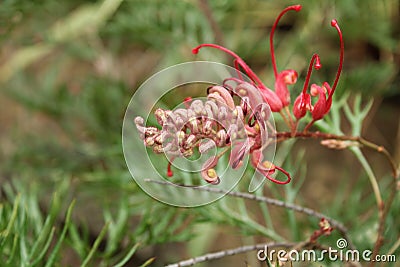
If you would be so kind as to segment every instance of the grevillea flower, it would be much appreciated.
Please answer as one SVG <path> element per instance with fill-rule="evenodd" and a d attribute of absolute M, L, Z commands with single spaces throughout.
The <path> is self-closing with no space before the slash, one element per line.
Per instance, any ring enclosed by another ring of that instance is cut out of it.
<path fill-rule="evenodd" d="M 258 89 L 263 96 L 265 102 L 269 104 L 272 112 L 280 112 L 285 107 L 289 106 L 290 102 L 290 94 L 288 86 L 296 83 L 298 75 L 296 71 L 291 69 L 278 72 L 276 64 L 273 41 L 275 30 L 281 17 L 287 12 L 291 10 L 297 11 L 301 11 L 301 5 L 294 5 L 286 8 L 280 13 L 272 27 L 270 35 L 270 50 L 272 63 L 275 79 L 275 91 L 269 89 L 244 61 L 234 52 L 224 47 L 214 44 L 202 44 L 194 48 L 192 51 L 196 55 L 202 47 L 207 47 L 216 48 L 230 55 L 234 58 L 234 64 L 239 73 L 241 69 L 245 72 L 252 81 L 252 85 Z M 331 26 L 336 28 L 338 32 L 340 40 L 340 60 L 338 69 L 332 89 L 326 81 L 320 88 L 315 85 L 310 86 L 312 91 L 311 95 L 307 93 L 310 78 L 313 67 L 316 69 L 321 69 L 320 57 L 316 54 L 312 57 L 302 92 L 296 99 L 293 106 L 293 114 L 297 120 L 305 116 L 307 110 L 311 112 L 313 119 L 305 129 L 306 130 L 316 121 L 322 119 L 329 111 L 332 104 L 332 97 L 337 85 L 341 72 L 343 64 L 344 44 L 342 34 L 338 24 L 336 20 L 331 20 Z M 288 125 L 295 131 L 296 125 L 292 121 L 290 113 L 288 116 Z M 312 105 L 311 96 L 319 98 L 314 105 Z M 284 115 L 285 121 L 287 119 Z"/>
<path fill-rule="evenodd" d="M 202 44 L 196 47 L 191 51 L 196 55 L 202 47 L 210 47 L 218 49 L 230 55 L 234 58 L 234 62 L 235 68 L 239 71 L 241 67 L 253 82 L 253 85 L 257 87 L 270 107 L 273 112 L 280 112 L 282 109 L 290 104 L 290 94 L 287 86 L 296 83 L 298 75 L 295 70 L 285 70 L 279 73 L 278 74 L 276 63 L 273 42 L 274 33 L 280 19 L 285 13 L 291 10 L 300 11 L 301 9 L 301 5 L 293 5 L 295 6 L 290 6 L 284 9 L 277 18 L 272 28 L 270 35 L 270 47 L 272 63 L 275 77 L 275 91 L 268 88 L 243 60 L 234 52 L 224 47 L 214 44 Z"/>
<path fill-rule="evenodd" d="M 135 118 L 136 126 L 145 145 L 153 148 L 154 153 L 165 153 L 170 159 L 167 170 L 167 176 L 172 177 L 171 163 L 175 157 L 187 157 L 193 155 L 195 147 L 202 154 L 215 147 L 223 148 L 232 146 L 229 163 L 233 169 L 240 167 L 246 155 L 251 154 L 251 162 L 255 169 L 269 179 L 277 183 L 282 184 L 289 182 L 290 178 L 289 174 L 281 169 L 262 159 L 262 150 L 265 146 L 268 138 L 266 122 L 271 114 L 269 106 L 263 102 L 255 87 L 251 83 L 242 82 L 231 90 L 219 85 L 212 86 L 207 91 L 207 101 L 185 99 L 186 109 L 181 108 L 172 110 L 155 109 L 155 116 L 162 129 L 144 126 L 144 119 L 140 117 Z M 206 160 L 201 169 L 201 176 L 207 183 L 218 184 L 220 179 L 215 168 L 221 155 L 213 156 Z M 270 177 L 276 170 L 281 171 L 289 178 L 284 181 L 280 181 Z M 235 105 L 232 94 L 241 97 L 240 105 Z"/>
<path fill-rule="evenodd" d="M 313 66 L 317 69 L 321 68 L 320 60 L 317 54 L 313 55 L 308 71 L 305 83 L 302 92 L 299 96 L 295 101 L 293 109 L 293 112 L 296 118 L 299 119 L 305 116 L 306 110 L 310 111 L 312 115 L 312 122 L 307 126 L 305 130 L 307 130 L 312 123 L 323 118 L 329 111 L 331 107 L 332 103 L 332 98 L 337 86 L 340 76 L 343 64 L 344 52 L 344 45 L 342 33 L 336 20 L 335 19 L 331 21 L 331 26 L 335 28 L 339 34 L 340 42 L 340 59 L 338 68 L 334 83 L 332 87 L 325 81 L 321 87 L 315 84 L 311 85 L 310 92 L 312 97 L 319 97 L 315 105 L 311 105 L 311 99 L 310 95 L 305 91 L 307 90 Z"/>
<path fill-rule="evenodd" d="M 318 54 L 314 54 L 311 59 L 302 92 L 294 101 L 291 115 L 289 108 L 291 101 L 290 93 L 288 86 L 296 83 L 298 75 L 295 70 L 289 69 L 278 72 L 274 51 L 273 38 L 280 18 L 289 10 L 300 11 L 301 5 L 294 5 L 286 8 L 281 12 L 273 25 L 270 35 L 270 51 L 275 80 L 273 90 L 267 87 L 245 62 L 242 58 L 232 51 L 216 44 L 202 44 L 191 50 L 195 55 L 204 47 L 216 48 L 232 56 L 238 78 L 231 77 L 224 80 L 221 85 L 214 85 L 207 89 L 207 101 L 193 100 L 190 96 L 184 100 L 184 107 L 173 110 L 156 109 L 155 116 L 162 129 L 145 126 L 143 118 L 137 117 L 135 121 L 136 126 L 145 145 L 152 148 L 155 153 L 165 153 L 170 159 L 167 171 L 167 177 L 173 175 L 171 162 L 177 157 L 190 157 L 196 148 L 202 154 L 213 148 L 223 148 L 230 147 L 229 163 L 234 170 L 242 165 L 246 155 L 250 155 L 250 161 L 253 167 L 266 178 L 278 184 L 285 184 L 291 181 L 290 174 L 280 167 L 263 158 L 263 153 L 270 141 L 268 121 L 272 112 L 279 112 L 294 134 L 296 132 L 298 121 L 306 115 L 307 111 L 311 112 L 312 120 L 304 129 L 305 132 L 314 122 L 323 118 L 329 111 L 332 104 L 332 96 L 336 89 L 342 68 L 343 62 L 344 45 L 341 31 L 336 20 L 331 20 L 331 26 L 337 29 L 340 39 L 340 61 L 335 80 L 332 87 L 325 81 L 321 86 L 314 84 L 309 87 L 312 70 L 322 68 Z M 226 149 L 217 156 L 210 157 L 202 166 L 201 175 L 204 180 L 212 184 L 218 184 L 220 179 L 216 169 L 220 156 L 228 150 Z M 277 171 L 282 173 L 288 178 L 282 181 L 271 177 Z M 241 70 L 250 78 L 250 82 L 245 81 L 241 74 Z M 234 100 L 234 96 L 240 97 L 240 104 L 236 105 Z M 317 98 L 313 105 L 312 98 Z M 232 87 L 231 82 L 237 84 Z M 296 120 L 292 119 L 293 114 Z"/>
<path fill-rule="evenodd" d="M 296 99 L 293 106 L 293 112 L 297 120 L 298 120 L 306 115 L 307 110 L 313 111 L 313 107 L 311 104 L 311 96 L 306 91 L 308 87 L 313 67 L 318 70 L 322 67 L 320 61 L 318 54 L 314 54 L 311 59 L 307 74 L 303 88 L 302 92 Z"/>

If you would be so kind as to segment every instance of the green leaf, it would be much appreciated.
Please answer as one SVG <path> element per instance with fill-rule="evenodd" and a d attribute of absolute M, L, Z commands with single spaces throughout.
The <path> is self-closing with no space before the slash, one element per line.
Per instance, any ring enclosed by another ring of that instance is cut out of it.
<path fill-rule="evenodd" d="M 114 267 L 123 267 L 129 260 L 131 258 L 138 248 L 140 244 L 138 243 L 136 244 L 132 247 L 121 261 L 113 266 Z"/>
<path fill-rule="evenodd" d="M 93 256 L 96 251 L 102 240 L 106 234 L 109 226 L 109 223 L 107 222 L 96 239 L 91 249 L 81 265 L 81 267 L 86 267 L 89 262 Z"/>
<path fill-rule="evenodd" d="M 46 263 L 45 267 L 49 267 L 53 266 L 56 260 L 56 258 L 61 248 L 61 246 L 66 236 L 66 234 L 71 222 L 71 219 L 72 211 L 76 201 L 74 199 L 71 204 L 69 206 L 67 210 L 66 215 L 65 223 L 60 236 L 58 238 L 57 242 L 49 257 Z"/>

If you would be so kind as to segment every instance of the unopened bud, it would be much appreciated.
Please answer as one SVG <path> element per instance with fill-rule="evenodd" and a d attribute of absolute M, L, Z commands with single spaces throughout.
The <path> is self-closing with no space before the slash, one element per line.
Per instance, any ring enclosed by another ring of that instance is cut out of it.
<path fill-rule="evenodd" d="M 197 115 L 201 115 L 203 111 L 204 108 L 203 103 L 201 100 L 197 100 L 193 101 L 190 107 L 194 112 Z"/>
<path fill-rule="evenodd" d="M 154 145 L 153 147 L 153 151 L 158 154 L 160 154 L 164 152 L 162 145 Z"/>
<path fill-rule="evenodd" d="M 204 142 L 204 141 L 200 143 L 199 147 L 199 151 L 201 154 L 205 153 L 210 150 L 210 149 L 215 148 L 215 142 L 213 140 L 209 140 Z"/>
<path fill-rule="evenodd" d="M 185 132 L 181 131 L 180 130 L 177 134 L 178 143 L 181 144 L 182 142 L 185 137 Z"/>
<path fill-rule="evenodd" d="M 203 132 L 205 135 L 209 135 L 212 131 L 212 126 L 213 122 L 211 120 L 207 120 L 203 125 Z"/>
<path fill-rule="evenodd" d="M 353 145 L 356 145 L 357 143 L 341 140 L 331 139 L 321 140 L 321 145 L 325 146 L 331 149 L 334 149 L 341 150 Z"/>
<path fill-rule="evenodd" d="M 185 157 L 189 157 L 193 155 L 193 150 L 191 147 L 190 149 L 186 149 L 182 151 L 182 155 Z"/>
<path fill-rule="evenodd" d="M 191 126 L 192 133 L 198 133 L 199 131 L 199 127 L 198 123 L 197 118 L 193 117 L 195 118 L 190 118 L 189 122 Z"/>
<path fill-rule="evenodd" d="M 222 96 L 217 92 L 212 93 L 208 94 L 208 99 L 214 101 L 216 103 L 221 103 L 226 104 L 226 102 Z"/>
<path fill-rule="evenodd" d="M 155 142 L 154 137 L 147 137 L 146 136 L 145 141 L 146 146 L 153 146 Z"/>
<path fill-rule="evenodd" d="M 164 110 L 160 108 L 159 108 L 157 109 L 156 109 L 154 113 L 158 123 L 162 126 L 166 123 L 167 119 L 167 118 L 166 114 Z"/>
<path fill-rule="evenodd" d="M 188 136 L 185 142 L 185 148 L 191 148 L 195 142 L 196 140 L 196 136 L 192 134 Z"/>
<path fill-rule="evenodd" d="M 156 144 L 160 145 L 162 144 L 164 140 L 163 136 L 165 135 L 162 134 L 160 134 L 156 136 L 155 137 L 154 139 Z"/>
<path fill-rule="evenodd" d="M 218 117 L 219 120 L 222 121 L 226 119 L 227 115 L 227 108 L 225 106 L 221 106 L 223 107 L 220 107 Z"/>
<path fill-rule="evenodd" d="M 153 137 L 160 132 L 159 129 L 158 129 L 154 127 L 146 127 L 145 132 L 145 137 Z"/>
<path fill-rule="evenodd" d="M 217 141 L 217 145 L 221 147 L 222 146 L 224 146 L 226 144 L 226 140 L 227 134 L 225 130 L 223 129 L 222 129 L 218 131 L 216 135 L 218 140 Z"/>

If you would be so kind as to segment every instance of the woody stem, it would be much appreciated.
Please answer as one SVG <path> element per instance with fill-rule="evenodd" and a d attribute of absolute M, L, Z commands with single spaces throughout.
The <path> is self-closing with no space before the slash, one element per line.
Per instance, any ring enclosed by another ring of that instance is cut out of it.
<path fill-rule="evenodd" d="M 306 125 L 303 131 L 303 133 L 307 133 L 310 127 L 314 124 L 315 120 L 312 120 L 311 122 Z"/>
<path fill-rule="evenodd" d="M 288 132 L 280 132 L 276 133 L 273 137 L 277 138 L 279 142 L 292 138 L 304 138 L 327 139 L 332 139 L 346 141 L 353 141 L 358 143 L 361 145 L 369 148 L 383 154 L 387 160 L 391 167 L 393 177 L 398 177 L 399 175 L 396 165 L 392 157 L 385 147 L 376 144 L 361 137 L 354 136 L 338 135 L 326 133 L 322 133 L 317 131 L 318 132 L 298 132 L 294 133 Z"/>

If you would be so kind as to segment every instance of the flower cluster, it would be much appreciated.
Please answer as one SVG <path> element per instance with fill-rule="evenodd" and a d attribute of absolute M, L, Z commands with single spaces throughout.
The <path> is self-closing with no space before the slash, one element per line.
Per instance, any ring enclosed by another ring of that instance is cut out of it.
<path fill-rule="evenodd" d="M 273 40 L 275 30 L 281 17 L 287 12 L 291 10 L 297 11 L 301 11 L 301 5 L 294 5 L 286 8 L 282 11 L 276 20 L 272 28 L 270 36 L 270 50 L 275 79 L 274 90 L 269 89 L 250 68 L 238 55 L 224 47 L 214 44 L 202 44 L 191 50 L 196 55 L 202 47 L 208 47 L 215 48 L 227 53 L 233 57 L 235 67 L 238 71 L 243 70 L 252 81 L 253 86 L 257 88 L 263 96 L 266 103 L 268 103 L 273 112 L 279 112 L 294 134 L 297 128 L 298 121 L 306 115 L 307 111 L 311 112 L 312 120 L 304 129 L 305 132 L 312 126 L 314 122 L 323 118 L 330 110 L 332 103 L 332 98 L 338 83 L 342 68 L 344 53 L 344 44 L 342 34 L 338 24 L 335 19 L 331 21 L 331 26 L 337 30 L 340 40 L 340 57 L 338 70 L 332 87 L 326 81 L 320 86 L 316 84 L 312 84 L 308 94 L 309 83 L 313 67 L 317 70 L 321 68 L 320 58 L 318 54 L 314 54 L 311 59 L 302 92 L 294 101 L 292 112 L 296 120 L 295 122 L 289 110 L 291 99 L 288 85 L 292 85 L 296 83 L 298 76 L 297 71 L 290 69 L 278 72 L 275 58 Z M 318 98 L 313 105 L 312 97 Z"/>
<path fill-rule="evenodd" d="M 213 184 L 219 183 L 219 177 L 215 169 L 220 157 L 226 152 L 230 151 L 229 163 L 234 170 L 241 166 L 246 155 L 250 155 L 250 161 L 256 170 L 270 180 L 279 184 L 285 184 L 292 180 L 288 172 L 268 161 L 263 159 L 263 151 L 272 141 L 275 131 L 268 121 L 272 112 L 279 112 L 293 134 L 297 131 L 298 123 L 307 113 L 311 113 L 312 121 L 307 124 L 302 131 L 307 132 L 314 122 L 323 118 L 330 110 L 332 103 L 332 96 L 335 91 L 342 70 L 344 46 L 341 31 L 336 20 L 331 20 L 331 26 L 337 30 L 340 38 L 340 62 L 332 88 L 326 81 L 320 86 L 315 84 L 309 85 L 312 70 L 322 68 L 318 54 L 314 54 L 311 59 L 302 92 L 295 100 L 290 111 L 291 98 L 288 86 L 296 83 L 298 76 L 297 71 L 289 69 L 278 72 L 275 59 L 273 42 L 274 32 L 281 17 L 290 10 L 301 11 L 301 5 L 294 5 L 284 9 L 275 21 L 270 34 L 270 49 L 275 79 L 274 91 L 264 85 L 260 79 L 240 57 L 232 51 L 224 47 L 214 44 L 202 44 L 191 50 L 195 55 L 204 47 L 216 48 L 232 56 L 238 78 L 229 78 L 223 81 L 222 85 L 214 85 L 207 89 L 207 101 L 185 99 L 185 107 L 174 110 L 164 110 L 159 108 L 155 112 L 155 117 L 162 128 L 146 127 L 143 118 L 139 117 L 135 119 L 136 126 L 146 146 L 151 147 L 155 153 L 164 153 L 169 156 L 169 161 L 167 175 L 172 177 L 171 163 L 175 157 L 187 157 L 192 155 L 195 148 L 202 154 L 213 148 L 226 148 L 223 152 L 211 157 L 204 163 L 201 174 L 204 180 Z M 281 172 L 288 178 L 283 181 L 271 177 L 277 171 Z M 241 74 L 241 70 L 250 78 L 250 82 L 245 81 Z M 234 97 L 240 98 L 240 104 L 235 104 Z M 317 101 L 312 101 L 312 97 L 316 97 Z"/>
<path fill-rule="evenodd" d="M 192 155 L 196 147 L 202 155 L 212 148 L 232 147 L 230 155 L 230 164 L 233 169 L 239 168 L 242 164 L 245 156 L 251 153 L 251 162 L 254 167 L 267 178 L 277 183 L 286 183 L 290 181 L 290 177 L 287 172 L 268 161 L 263 161 L 262 151 L 268 140 L 268 126 L 267 122 L 271 113 L 267 104 L 261 104 L 262 100 L 255 87 L 248 83 L 242 82 L 233 88 L 226 84 L 225 87 L 217 85 L 208 88 L 207 101 L 186 99 L 185 104 L 186 108 L 179 108 L 173 111 L 160 109 L 155 110 L 155 116 L 162 129 L 144 126 L 144 119 L 140 117 L 135 118 L 136 126 L 146 146 L 151 147 L 155 153 L 164 153 L 169 156 L 171 160 L 168 166 L 167 176 L 172 176 L 171 161 L 178 156 L 188 157 Z M 219 183 L 219 176 L 214 168 L 223 153 L 206 160 L 202 169 L 201 174 L 204 180 L 213 184 Z M 288 179 L 283 182 L 270 177 L 277 169 L 287 175 Z M 239 96 L 241 105 L 235 105 L 234 96 Z"/>

